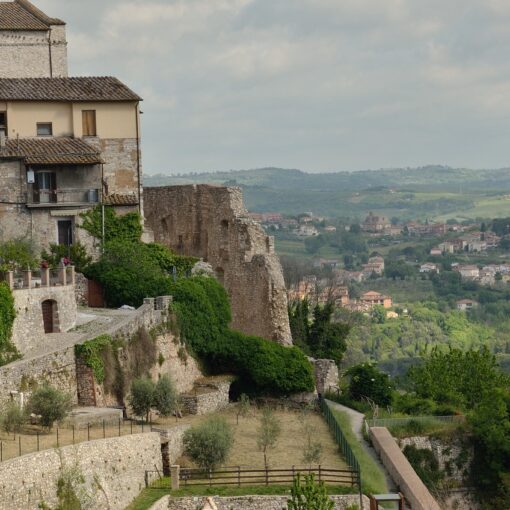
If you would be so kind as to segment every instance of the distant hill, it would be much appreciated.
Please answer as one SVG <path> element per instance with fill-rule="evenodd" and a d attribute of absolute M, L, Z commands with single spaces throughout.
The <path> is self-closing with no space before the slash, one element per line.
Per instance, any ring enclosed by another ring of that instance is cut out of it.
<path fill-rule="evenodd" d="M 294 214 L 309 210 L 322 215 L 355 217 L 364 215 L 370 210 L 402 218 L 445 218 L 449 217 L 468 218 L 501 216 L 510 215 L 510 202 L 503 196 L 510 191 L 510 169 L 475 170 L 467 169 L 457 169 L 441 166 L 429 166 L 418 168 L 369 170 L 365 171 L 311 174 L 295 169 L 265 168 L 249 170 L 236 170 L 225 172 L 145 176 L 144 186 L 158 186 L 197 183 L 206 183 L 239 186 L 243 188 L 247 207 L 255 212 L 271 211 Z"/>

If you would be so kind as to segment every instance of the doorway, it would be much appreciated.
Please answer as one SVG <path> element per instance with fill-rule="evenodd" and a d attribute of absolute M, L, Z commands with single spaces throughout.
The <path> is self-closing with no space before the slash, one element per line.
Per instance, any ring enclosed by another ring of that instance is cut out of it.
<path fill-rule="evenodd" d="M 34 203 L 54 203 L 57 201 L 56 188 L 56 173 L 44 171 L 45 172 L 37 172 L 35 175 L 34 194 Z"/>
<path fill-rule="evenodd" d="M 58 313 L 58 306 L 56 300 L 46 300 L 42 302 L 42 313 L 44 329 L 45 334 L 56 333 L 60 332 L 59 326 Z"/>

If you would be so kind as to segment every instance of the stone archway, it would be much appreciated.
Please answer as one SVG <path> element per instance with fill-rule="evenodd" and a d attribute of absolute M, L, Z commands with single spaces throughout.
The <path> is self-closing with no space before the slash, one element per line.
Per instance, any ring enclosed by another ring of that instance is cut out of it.
<path fill-rule="evenodd" d="M 56 301 L 51 299 L 46 300 L 41 303 L 42 310 L 42 314 L 44 330 L 45 334 L 56 333 L 60 332 L 59 324 L 58 309 L 58 305 Z"/>

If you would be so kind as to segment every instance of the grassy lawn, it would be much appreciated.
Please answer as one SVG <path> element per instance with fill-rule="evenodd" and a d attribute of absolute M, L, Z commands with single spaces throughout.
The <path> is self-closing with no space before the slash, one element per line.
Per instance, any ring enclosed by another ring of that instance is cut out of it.
<path fill-rule="evenodd" d="M 372 458 L 365 450 L 357 438 L 352 430 L 349 416 L 344 412 L 336 410 L 332 408 L 332 412 L 344 435 L 360 465 L 363 492 L 376 494 L 387 493 L 388 489 L 385 477 L 382 471 Z"/>

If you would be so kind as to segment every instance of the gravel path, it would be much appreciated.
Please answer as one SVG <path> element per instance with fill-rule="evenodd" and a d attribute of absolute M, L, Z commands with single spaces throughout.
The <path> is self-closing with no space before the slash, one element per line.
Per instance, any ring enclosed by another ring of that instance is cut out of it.
<path fill-rule="evenodd" d="M 349 416 L 352 429 L 364 449 L 374 460 L 379 467 L 384 472 L 389 492 L 396 492 L 397 490 L 395 483 L 381 462 L 373 447 L 364 439 L 362 429 L 363 429 L 364 415 L 361 413 L 353 409 L 329 400 L 328 401 L 332 408 L 344 412 Z"/>

